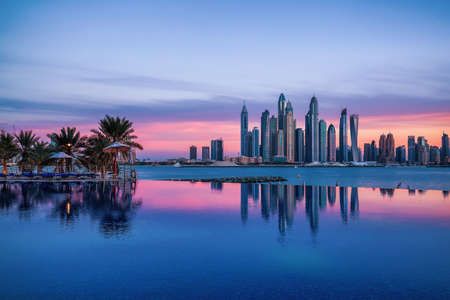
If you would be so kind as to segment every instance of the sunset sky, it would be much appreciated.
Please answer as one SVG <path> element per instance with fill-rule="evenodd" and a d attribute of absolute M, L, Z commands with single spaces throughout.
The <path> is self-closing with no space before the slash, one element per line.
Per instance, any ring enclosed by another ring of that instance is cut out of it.
<path fill-rule="evenodd" d="M 138 156 L 159 159 L 177 156 L 187 156 L 189 145 L 209 145 L 210 139 L 222 137 L 227 155 L 236 155 L 239 150 L 239 120 L 242 103 L 246 102 L 249 113 L 250 127 L 258 126 L 262 110 L 267 109 L 274 114 L 279 93 L 283 92 L 293 105 L 297 126 L 304 127 L 304 118 L 311 97 L 315 94 L 319 102 L 319 117 L 337 126 L 341 108 L 360 115 L 359 134 L 360 147 L 383 133 L 394 132 L 396 146 L 406 144 L 407 135 L 424 135 L 432 145 L 439 145 L 443 130 L 450 134 L 450 1 L 282 1 L 120 1 L 6 1 L 0 5 L 0 129 L 33 129 L 42 136 L 67 125 L 75 126 L 87 134 L 105 114 L 124 116 L 134 122 L 139 139 L 145 148 Z"/>

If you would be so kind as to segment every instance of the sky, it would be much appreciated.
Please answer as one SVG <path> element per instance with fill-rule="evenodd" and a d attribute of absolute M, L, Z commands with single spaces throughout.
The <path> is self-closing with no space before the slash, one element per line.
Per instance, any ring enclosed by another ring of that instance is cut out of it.
<path fill-rule="evenodd" d="M 132 121 L 144 149 L 137 156 L 153 159 L 187 156 L 190 145 L 209 145 L 211 139 L 223 137 L 226 155 L 237 155 L 239 148 L 240 113 L 244 100 L 249 112 L 249 127 L 259 126 L 261 112 L 267 109 L 274 115 L 278 96 L 282 92 L 292 102 L 298 127 L 303 127 L 310 99 L 314 95 L 318 98 L 320 118 L 338 127 L 339 112 L 346 107 L 350 114 L 359 114 L 359 147 L 375 138 L 377 142 L 381 133 L 393 132 L 397 146 L 406 144 L 408 135 L 425 136 L 432 145 L 440 145 L 442 132 L 450 133 L 450 1 L 442 1 L 188 1 L 52 1 L 2 0 L 0 12 L 0 127 L 10 130 L 32 129 L 45 139 L 46 133 L 58 131 L 63 126 L 75 126 L 86 135 L 105 114 L 124 116 Z"/>

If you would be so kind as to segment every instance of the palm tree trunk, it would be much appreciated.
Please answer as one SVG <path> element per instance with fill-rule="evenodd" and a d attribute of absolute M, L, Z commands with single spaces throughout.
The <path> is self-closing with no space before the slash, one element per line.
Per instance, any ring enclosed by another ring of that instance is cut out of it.
<path fill-rule="evenodd" d="M 3 168 L 3 174 L 6 175 L 7 175 L 7 163 L 6 159 L 4 159 L 2 160 Z"/>

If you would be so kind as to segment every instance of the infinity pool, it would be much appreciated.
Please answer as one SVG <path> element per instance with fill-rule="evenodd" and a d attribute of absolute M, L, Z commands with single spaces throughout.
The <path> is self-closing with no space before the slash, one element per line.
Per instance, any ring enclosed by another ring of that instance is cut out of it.
<path fill-rule="evenodd" d="M 0 184 L 0 235 L 1 245 L 0 268 L 0 299 L 184 299 L 188 298 L 229 299 L 346 298 L 450 298 L 450 199 L 448 191 L 305 185 L 192 183 L 139 180 L 137 184 Z"/>

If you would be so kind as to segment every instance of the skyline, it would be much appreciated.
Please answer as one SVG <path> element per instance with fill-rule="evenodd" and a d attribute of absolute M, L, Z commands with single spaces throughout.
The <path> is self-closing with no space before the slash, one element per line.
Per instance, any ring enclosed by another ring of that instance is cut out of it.
<path fill-rule="evenodd" d="M 225 142 L 225 155 L 235 155 L 239 152 L 239 113 L 244 99 L 249 109 L 249 129 L 260 125 L 260 113 L 266 109 L 276 115 L 276 100 L 281 91 L 292 102 L 295 117 L 299 122 L 307 111 L 310 97 L 314 95 L 319 98 L 321 117 L 336 128 L 336 138 L 339 134 L 339 112 L 346 107 L 350 114 L 359 114 L 358 144 L 359 148 L 384 133 L 393 133 L 397 145 L 407 145 L 407 135 L 425 136 L 431 145 L 439 145 L 442 132 L 450 129 L 450 38 L 450 4 L 443 1 L 422 2 L 403 1 L 372 4 L 349 1 L 336 4 L 326 1 L 319 4 L 286 2 L 276 5 L 264 2 L 240 4 L 235 2 L 192 5 L 185 3 L 135 2 L 134 6 L 112 1 L 97 1 L 89 4 L 70 1 L 33 3 L 12 1 L 4 3 L 0 18 L 0 126 L 14 126 L 18 129 L 33 129 L 42 136 L 63 126 L 75 126 L 85 134 L 97 125 L 95 121 L 107 114 L 125 116 L 135 123 L 136 131 L 145 150 L 137 156 L 158 159 L 187 155 L 186 145 L 207 146 L 211 139 L 222 137 Z"/>

